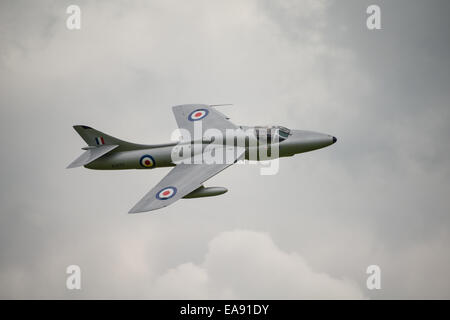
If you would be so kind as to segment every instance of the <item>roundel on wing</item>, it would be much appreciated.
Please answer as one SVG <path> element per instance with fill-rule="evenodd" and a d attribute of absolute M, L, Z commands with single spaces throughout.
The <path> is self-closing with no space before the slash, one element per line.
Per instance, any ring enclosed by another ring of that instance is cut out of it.
<path fill-rule="evenodd" d="M 140 164 L 141 166 L 146 168 L 150 168 L 155 166 L 155 162 L 154 158 L 150 155 L 146 155 L 148 154 L 144 155 L 140 158 Z"/>
<path fill-rule="evenodd" d="M 208 115 L 209 111 L 210 110 L 204 109 L 196 109 L 189 114 L 188 119 L 188 120 L 192 121 L 196 121 L 200 120 L 204 118 Z"/>
<path fill-rule="evenodd" d="M 162 189 L 156 193 L 156 198 L 160 200 L 166 200 L 171 198 L 176 194 L 177 190 L 175 187 L 169 186 L 171 187 L 166 187 Z"/>

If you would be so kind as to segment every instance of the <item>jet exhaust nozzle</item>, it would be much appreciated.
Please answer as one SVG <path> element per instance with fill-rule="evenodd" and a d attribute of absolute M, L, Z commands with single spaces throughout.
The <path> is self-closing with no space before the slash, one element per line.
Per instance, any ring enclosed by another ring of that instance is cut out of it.
<path fill-rule="evenodd" d="M 217 196 L 225 193 L 229 190 L 223 187 L 206 187 L 202 186 L 187 195 L 183 197 L 188 199 L 193 198 L 199 198 L 204 197 Z"/>

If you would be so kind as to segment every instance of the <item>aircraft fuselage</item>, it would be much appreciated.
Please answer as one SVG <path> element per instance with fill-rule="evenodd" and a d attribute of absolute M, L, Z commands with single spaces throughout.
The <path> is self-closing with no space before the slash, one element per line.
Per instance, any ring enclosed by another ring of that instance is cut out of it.
<path fill-rule="evenodd" d="M 177 153 L 179 148 L 189 149 L 190 153 L 185 157 L 190 157 L 198 153 L 202 153 L 209 144 L 220 144 L 226 147 L 237 147 L 237 139 L 214 141 L 205 139 L 197 142 L 201 147 L 196 147 L 190 142 L 176 142 L 153 146 L 149 148 L 142 147 L 135 150 L 126 150 L 109 153 L 86 165 L 85 168 L 100 170 L 150 169 L 165 167 L 172 167 L 176 165 L 173 161 L 172 153 Z M 252 134 L 246 134 L 247 139 L 243 138 L 244 144 L 246 149 L 245 160 L 270 160 L 281 157 L 287 157 L 306 152 L 326 147 L 336 142 L 336 138 L 330 135 L 310 131 L 300 130 L 290 130 L 289 137 L 282 141 L 271 143 Z M 259 155 L 261 151 L 268 151 L 269 157 L 263 159 L 252 157 L 252 155 Z M 272 148 L 278 148 L 278 155 L 271 154 Z M 252 131 L 259 127 L 240 127 Z"/>

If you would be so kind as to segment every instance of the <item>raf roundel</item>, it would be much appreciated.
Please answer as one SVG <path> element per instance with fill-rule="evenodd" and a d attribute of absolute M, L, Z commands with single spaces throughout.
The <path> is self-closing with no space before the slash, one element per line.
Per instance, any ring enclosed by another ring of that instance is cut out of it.
<path fill-rule="evenodd" d="M 189 114 L 188 119 L 188 120 L 192 121 L 196 121 L 200 120 L 204 118 L 208 115 L 209 111 L 210 110 L 204 109 L 196 109 Z"/>
<path fill-rule="evenodd" d="M 170 186 L 162 189 L 156 194 L 156 198 L 160 200 L 166 200 L 171 198 L 176 194 L 177 190 L 175 187 Z"/>
<path fill-rule="evenodd" d="M 140 165 L 143 167 L 147 168 L 151 168 L 155 166 L 155 161 L 153 157 L 149 155 L 143 155 L 140 159 Z"/>

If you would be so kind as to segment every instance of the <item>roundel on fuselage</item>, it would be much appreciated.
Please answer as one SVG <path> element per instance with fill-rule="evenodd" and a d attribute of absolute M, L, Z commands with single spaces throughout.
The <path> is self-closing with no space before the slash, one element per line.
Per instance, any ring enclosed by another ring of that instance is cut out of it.
<path fill-rule="evenodd" d="M 208 115 L 209 111 L 210 110 L 204 109 L 196 109 L 189 114 L 188 119 L 188 120 L 192 121 L 196 121 L 200 120 L 204 118 Z"/>
<path fill-rule="evenodd" d="M 146 168 L 150 168 L 154 167 L 156 163 L 154 159 L 151 155 L 146 155 L 148 154 L 144 155 L 140 158 L 140 164 L 141 166 Z"/>
<path fill-rule="evenodd" d="M 156 193 L 156 198 L 160 200 L 166 200 L 172 198 L 176 193 L 178 188 L 170 186 L 162 189 Z"/>

